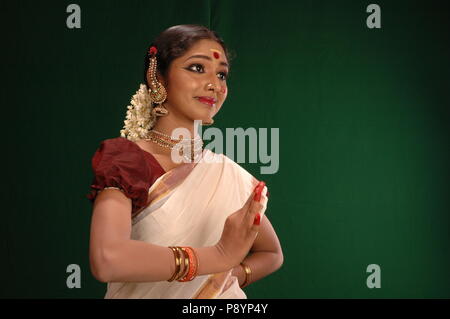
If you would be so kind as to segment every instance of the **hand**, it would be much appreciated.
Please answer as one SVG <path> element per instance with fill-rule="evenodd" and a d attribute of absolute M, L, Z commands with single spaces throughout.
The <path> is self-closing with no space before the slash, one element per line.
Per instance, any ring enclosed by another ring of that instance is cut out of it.
<path fill-rule="evenodd" d="M 222 235 L 216 246 L 225 263 L 231 268 L 239 264 L 247 255 L 259 231 L 261 216 L 265 212 L 267 199 L 265 196 L 261 202 L 260 202 L 262 194 L 268 192 L 264 182 L 260 182 L 255 188 L 254 192 L 250 196 L 242 208 L 228 216 L 225 223 Z"/>

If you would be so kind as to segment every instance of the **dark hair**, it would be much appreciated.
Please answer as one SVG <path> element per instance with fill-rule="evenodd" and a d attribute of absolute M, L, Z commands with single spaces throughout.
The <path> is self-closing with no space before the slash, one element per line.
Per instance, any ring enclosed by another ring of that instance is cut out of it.
<path fill-rule="evenodd" d="M 217 32 L 213 31 L 202 25 L 190 24 L 173 26 L 161 32 L 147 48 L 144 63 L 144 83 L 149 87 L 147 80 L 147 72 L 149 65 L 149 60 L 150 56 L 148 52 L 151 46 L 155 46 L 157 49 L 157 70 L 166 80 L 169 67 L 173 60 L 183 55 L 187 51 L 198 41 L 202 39 L 209 39 L 218 42 L 222 47 L 225 53 L 229 65 L 231 65 L 231 58 L 230 53 L 227 49 L 224 42 L 220 37 Z"/>

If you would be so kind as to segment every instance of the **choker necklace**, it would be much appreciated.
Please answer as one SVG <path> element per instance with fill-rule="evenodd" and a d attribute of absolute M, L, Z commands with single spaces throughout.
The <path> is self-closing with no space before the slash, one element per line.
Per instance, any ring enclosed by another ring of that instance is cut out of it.
<path fill-rule="evenodd" d="M 181 139 L 177 138 L 174 138 L 168 135 L 153 129 L 149 131 L 156 134 L 160 136 L 161 137 L 166 137 L 164 138 L 170 139 L 176 141 L 194 141 L 201 140 L 200 136 L 197 135 L 197 137 L 193 139 L 189 138 L 185 138 Z"/>
<path fill-rule="evenodd" d="M 201 155 L 203 146 L 203 142 L 200 137 L 192 139 L 176 139 L 170 136 L 158 131 L 153 130 L 149 130 L 148 138 L 144 139 L 152 142 L 157 144 L 162 147 L 173 149 L 177 145 L 181 144 L 181 153 L 180 151 L 181 156 L 189 162 L 193 162 L 195 160 Z M 188 147 L 191 151 L 190 154 L 184 153 L 184 149 Z"/>

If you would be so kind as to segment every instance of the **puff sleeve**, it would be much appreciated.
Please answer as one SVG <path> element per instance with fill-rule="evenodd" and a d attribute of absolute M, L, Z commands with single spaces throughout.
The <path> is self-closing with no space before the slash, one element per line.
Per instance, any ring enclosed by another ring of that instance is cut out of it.
<path fill-rule="evenodd" d="M 119 188 L 126 196 L 132 200 L 132 215 L 145 206 L 147 202 L 148 193 L 152 180 L 151 168 L 146 160 L 143 153 L 136 144 L 122 137 L 105 140 L 101 142 L 99 147 L 94 154 L 91 161 L 94 177 L 90 186 L 91 190 L 89 194 L 87 194 L 87 198 L 93 203 L 98 193 L 106 187 L 112 187 Z"/>

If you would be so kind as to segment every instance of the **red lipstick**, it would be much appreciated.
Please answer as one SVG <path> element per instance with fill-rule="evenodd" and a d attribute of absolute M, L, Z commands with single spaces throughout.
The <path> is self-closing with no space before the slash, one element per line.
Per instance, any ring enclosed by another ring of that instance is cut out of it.
<path fill-rule="evenodd" d="M 212 106 L 214 106 L 217 101 L 216 99 L 211 97 L 202 96 L 200 97 L 196 97 L 199 101 L 205 104 Z"/>

